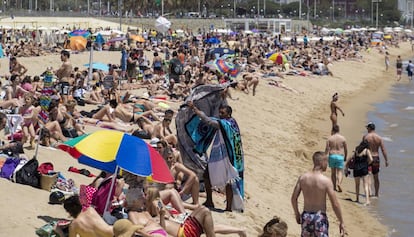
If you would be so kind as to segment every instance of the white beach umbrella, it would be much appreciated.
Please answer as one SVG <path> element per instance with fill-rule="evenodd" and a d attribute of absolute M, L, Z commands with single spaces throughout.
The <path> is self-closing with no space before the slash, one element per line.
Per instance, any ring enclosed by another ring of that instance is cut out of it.
<path fill-rule="evenodd" d="M 407 33 L 412 33 L 412 30 L 408 29 L 405 29 L 404 32 Z"/>
<path fill-rule="evenodd" d="M 63 34 L 68 33 L 71 31 L 63 29 L 62 30 L 56 31 L 55 34 Z"/>
<path fill-rule="evenodd" d="M 395 32 L 401 32 L 402 30 L 402 28 L 400 27 L 394 27 L 393 30 Z"/>
<path fill-rule="evenodd" d="M 369 30 L 367 31 L 376 31 L 377 29 L 373 27 L 371 27 L 367 29 Z"/>
<path fill-rule="evenodd" d="M 96 32 L 92 35 L 94 36 L 98 36 L 96 35 L 101 34 L 103 36 L 110 36 L 112 33 L 113 32 L 109 30 L 106 30 L 102 31 Z"/>
<path fill-rule="evenodd" d="M 350 31 L 354 32 L 358 32 L 361 30 L 358 28 L 351 28 Z"/>
<path fill-rule="evenodd" d="M 351 30 L 347 29 L 348 30 L 344 30 L 343 33 L 346 34 L 351 34 L 353 32 Z"/>
<path fill-rule="evenodd" d="M 12 27 L 8 25 L 3 25 L 2 28 L 5 29 L 12 29 Z"/>
<path fill-rule="evenodd" d="M 292 37 L 282 37 L 281 40 L 285 42 L 290 42 L 291 38 Z"/>
<path fill-rule="evenodd" d="M 48 29 L 52 30 L 59 30 L 59 28 L 55 26 L 53 26 Z"/>
<path fill-rule="evenodd" d="M 167 32 L 170 28 L 171 26 L 171 22 L 167 19 L 164 17 L 161 16 L 157 18 L 155 23 L 155 27 L 159 32 L 163 33 Z"/>
<path fill-rule="evenodd" d="M 361 30 L 359 31 L 367 31 L 367 28 L 363 27 L 359 29 Z"/>
<path fill-rule="evenodd" d="M 47 30 L 49 28 L 42 26 L 37 28 L 39 30 Z"/>

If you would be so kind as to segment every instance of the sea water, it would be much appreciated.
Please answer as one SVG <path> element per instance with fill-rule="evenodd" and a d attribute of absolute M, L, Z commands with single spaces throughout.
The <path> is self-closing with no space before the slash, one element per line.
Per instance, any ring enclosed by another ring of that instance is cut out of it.
<path fill-rule="evenodd" d="M 384 224 L 388 226 L 390 230 L 387 236 L 399 237 L 413 236 L 414 226 L 414 81 L 408 82 L 406 74 L 402 80 L 394 85 L 391 90 L 391 98 L 387 101 L 375 104 L 375 109 L 367 114 L 368 120 L 373 121 L 376 125 L 376 132 L 383 137 L 385 146 L 387 150 L 390 166 L 385 168 L 385 161 L 380 154 L 381 163 L 380 178 L 380 191 L 378 199 L 373 199 L 370 209 L 380 220 Z"/>

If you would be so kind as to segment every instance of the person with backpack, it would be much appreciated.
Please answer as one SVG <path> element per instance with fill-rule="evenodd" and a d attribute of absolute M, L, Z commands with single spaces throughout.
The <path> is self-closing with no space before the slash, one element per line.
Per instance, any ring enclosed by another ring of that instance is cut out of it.
<path fill-rule="evenodd" d="M 180 81 L 180 77 L 183 73 L 183 65 L 179 59 L 178 60 L 178 55 L 177 51 L 173 51 L 172 55 L 173 57 L 170 61 L 170 65 L 169 76 L 170 80 L 174 80 L 175 83 L 179 83 Z"/>

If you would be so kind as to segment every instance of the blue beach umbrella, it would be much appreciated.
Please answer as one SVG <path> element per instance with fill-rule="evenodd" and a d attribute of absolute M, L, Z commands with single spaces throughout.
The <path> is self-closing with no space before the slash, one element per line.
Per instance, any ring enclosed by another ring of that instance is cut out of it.
<path fill-rule="evenodd" d="M 109 66 L 107 64 L 98 62 L 94 62 L 93 64 L 92 62 L 92 69 L 101 70 L 107 72 L 109 71 Z M 89 68 L 90 66 L 90 64 L 85 64 L 83 65 Z"/>

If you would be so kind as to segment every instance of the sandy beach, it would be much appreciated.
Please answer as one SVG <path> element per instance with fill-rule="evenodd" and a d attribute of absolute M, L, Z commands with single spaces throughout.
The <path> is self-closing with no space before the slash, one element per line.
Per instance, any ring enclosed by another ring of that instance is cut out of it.
<path fill-rule="evenodd" d="M 300 92 L 296 93 L 269 85 L 264 80 L 260 81 L 256 96 L 248 95 L 238 91 L 232 91 L 232 96 L 238 100 L 228 100 L 234 111 L 233 115 L 237 120 L 241 129 L 245 156 L 245 173 L 246 207 L 244 213 L 223 213 L 213 212 L 214 222 L 246 228 L 248 236 L 257 236 L 264 224 L 276 214 L 287 222 L 289 227 L 288 236 L 300 236 L 300 226 L 296 223 L 290 201 L 290 197 L 295 183 L 299 175 L 312 168 L 311 154 L 315 151 L 325 149 L 325 142 L 330 132 L 329 105 L 333 93 L 338 92 L 340 96 L 338 104 L 345 112 L 345 117 L 338 117 L 341 132 L 347 139 L 350 152 L 356 146 L 365 131 L 366 112 L 371 109 L 371 103 L 387 98 L 389 88 L 396 80 L 394 63 L 398 54 L 405 60 L 411 53 L 411 46 L 408 42 L 400 44 L 400 48 L 390 48 L 391 69 L 385 73 L 384 56 L 375 50 L 363 53 L 365 62 L 348 61 L 335 63 L 331 68 L 334 76 L 312 77 L 288 76 L 282 82 Z M 0 207 L 2 211 L 1 236 L 36 236 L 35 230 L 52 218 L 69 218 L 62 206 L 48 204 L 49 192 L 13 183 L 4 179 L 0 179 L 0 193 L 4 195 Z M 349 236 L 387 236 L 387 227 L 381 224 L 376 217 L 370 214 L 370 208 L 348 201 L 354 198 L 354 178 L 345 178 L 344 193 L 337 193 L 344 215 L 345 225 Z M 40 147 L 38 157 L 40 163 L 48 161 L 53 163 L 56 171 L 61 171 L 65 177 L 74 179 L 77 186 L 90 183 L 92 179 L 79 174 L 68 172 L 68 167 L 86 168 L 96 175 L 100 171 L 79 164 L 65 152 L 51 148 Z M 42 72 L 49 66 L 56 68 L 60 65 L 59 54 L 39 57 L 19 58 L 18 60 L 29 69 L 28 74 L 35 75 Z M 94 52 L 94 61 L 105 63 L 119 63 L 121 52 Z M 81 68 L 89 61 L 89 53 L 85 52 L 71 55 L 72 64 Z M 330 223 L 330 236 L 339 236 L 337 220 L 329 203 L 328 212 Z M 217 207 L 224 207 L 225 196 L 216 194 L 214 198 Z M 8 59 L 1 59 L 0 75 L 4 75 L 8 69 Z M 32 157 L 35 150 L 26 150 L 27 157 Z M 94 127 L 88 127 L 88 131 L 93 131 Z M 300 206 L 304 203 L 300 197 Z"/>

